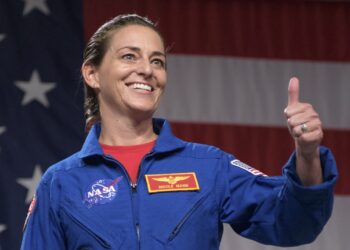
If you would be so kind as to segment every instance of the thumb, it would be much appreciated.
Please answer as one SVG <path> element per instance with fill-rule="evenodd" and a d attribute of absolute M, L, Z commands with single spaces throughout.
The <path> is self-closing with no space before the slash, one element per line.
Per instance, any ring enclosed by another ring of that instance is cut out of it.
<path fill-rule="evenodd" d="M 299 102 L 299 82 L 298 78 L 294 77 L 292 78 L 291 78 L 289 83 L 288 90 L 288 105 L 290 105 L 295 104 Z"/>

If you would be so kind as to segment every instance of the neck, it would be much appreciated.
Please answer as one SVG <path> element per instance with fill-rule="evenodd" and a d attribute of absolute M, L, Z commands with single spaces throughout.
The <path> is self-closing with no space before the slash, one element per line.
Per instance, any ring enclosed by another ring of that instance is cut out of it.
<path fill-rule="evenodd" d="M 152 117 L 146 119 L 138 120 L 132 119 L 128 117 L 119 117 L 113 120 L 107 119 L 101 119 L 101 132 L 99 140 L 101 143 L 109 145 L 116 145 L 114 146 L 122 145 L 124 146 L 141 144 L 149 142 L 155 140 L 157 137 L 153 130 Z M 106 117 L 114 117 L 112 116 L 103 116 Z"/>

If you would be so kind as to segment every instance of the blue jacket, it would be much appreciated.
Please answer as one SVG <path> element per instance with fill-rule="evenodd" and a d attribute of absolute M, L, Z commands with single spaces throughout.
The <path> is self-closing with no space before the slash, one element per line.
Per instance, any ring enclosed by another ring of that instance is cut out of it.
<path fill-rule="evenodd" d="M 229 223 L 236 232 L 243 236 L 265 244 L 289 246 L 312 242 L 321 231 L 331 214 L 333 199 L 333 188 L 337 174 L 335 162 L 330 151 L 322 146 L 320 150 L 324 176 L 324 183 L 310 187 L 301 186 L 295 171 L 295 156 L 292 155 L 283 170 L 283 176 L 275 177 L 268 177 L 239 161 L 231 155 L 211 146 L 185 142 L 175 137 L 171 132 L 168 122 L 160 119 L 154 119 L 154 129 L 159 135 L 155 147 L 142 161 L 137 186 L 132 186 L 123 166 L 111 157 L 104 155 L 98 141 L 100 130 L 99 125 L 95 125 L 88 135 L 81 151 L 50 167 L 43 177 L 37 189 L 35 206 L 26 226 L 22 243 L 22 249 L 60 249 L 143 249 L 147 250 L 168 249 L 195 250 L 218 249 L 223 229 L 222 223 Z M 145 178 L 145 174 L 173 174 L 194 172 L 200 190 L 158 192 L 150 194 Z"/>

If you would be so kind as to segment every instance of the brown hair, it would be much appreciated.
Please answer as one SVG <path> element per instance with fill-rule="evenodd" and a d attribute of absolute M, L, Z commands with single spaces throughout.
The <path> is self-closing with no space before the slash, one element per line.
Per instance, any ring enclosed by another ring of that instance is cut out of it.
<path fill-rule="evenodd" d="M 136 14 L 128 14 L 124 15 L 119 15 L 103 24 L 92 36 L 88 42 L 85 48 L 83 58 L 83 65 L 90 64 L 99 67 L 108 47 L 111 35 L 111 32 L 128 25 L 140 25 L 148 27 L 152 29 L 159 34 L 159 35 L 163 41 L 163 38 L 158 29 L 156 24 L 151 21 L 146 17 L 142 17 Z M 86 84 L 83 77 L 85 89 L 85 97 L 84 106 L 86 123 L 85 127 L 87 132 L 96 122 L 100 121 L 100 115 L 98 99 L 96 94 L 93 88 Z"/>

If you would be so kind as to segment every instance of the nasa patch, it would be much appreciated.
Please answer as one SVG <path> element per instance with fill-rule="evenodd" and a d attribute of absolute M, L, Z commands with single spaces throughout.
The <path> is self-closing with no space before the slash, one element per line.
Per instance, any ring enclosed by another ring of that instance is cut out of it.
<path fill-rule="evenodd" d="M 119 190 L 118 185 L 118 183 L 123 179 L 122 175 L 114 180 L 110 179 L 101 179 L 96 181 L 92 184 L 90 186 L 84 195 L 84 199 L 83 201 L 85 205 L 89 208 L 90 208 L 95 205 L 99 205 L 108 203 L 114 200 Z"/>
<path fill-rule="evenodd" d="M 254 175 L 261 175 L 267 177 L 267 175 L 256 169 L 244 163 L 237 159 L 233 160 L 230 163 L 234 166 L 238 167 L 249 172 Z"/>

